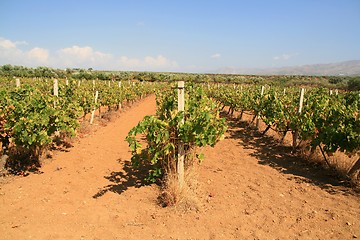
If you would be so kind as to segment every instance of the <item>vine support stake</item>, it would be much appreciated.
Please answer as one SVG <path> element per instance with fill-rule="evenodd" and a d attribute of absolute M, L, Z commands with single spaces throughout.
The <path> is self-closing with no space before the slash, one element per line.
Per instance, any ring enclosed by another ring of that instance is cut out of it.
<path fill-rule="evenodd" d="M 178 155 L 177 168 L 177 172 L 178 176 L 179 184 L 181 190 L 184 184 L 184 156 L 185 158 L 184 143 L 181 141 L 179 141 L 178 144 Z M 184 112 L 185 99 L 184 86 L 184 81 L 179 81 L 178 84 L 178 111 L 180 112 Z M 181 120 L 180 124 L 184 124 L 184 115 L 183 118 Z"/>
<path fill-rule="evenodd" d="M 58 80 L 56 79 L 54 79 L 54 84 L 53 89 L 54 87 L 53 92 L 54 96 L 58 97 Z"/>
<path fill-rule="evenodd" d="M 298 114 L 301 114 L 303 105 L 304 98 L 304 94 L 305 90 L 304 88 L 301 88 L 300 97 L 299 105 Z"/>
<path fill-rule="evenodd" d="M 303 103 L 304 99 L 304 95 L 305 89 L 303 88 L 301 88 L 299 104 L 298 113 L 298 115 L 300 115 L 302 111 Z M 298 131 L 298 130 L 299 129 L 295 129 L 295 131 L 293 133 L 293 149 L 294 151 L 297 145 Z"/>
<path fill-rule="evenodd" d="M 118 82 L 118 86 L 120 89 L 120 101 L 118 105 L 118 106 L 119 111 L 122 107 L 121 98 L 122 91 L 121 93 L 121 83 L 122 85 L 121 81 Z"/>
<path fill-rule="evenodd" d="M 56 79 L 54 79 L 53 92 L 53 94 L 57 99 L 58 95 L 58 80 Z M 54 102 L 54 106 L 56 106 L 56 99 Z"/>
<path fill-rule="evenodd" d="M 259 127 L 259 123 L 261 118 L 261 114 L 260 113 L 256 113 L 259 115 L 257 115 L 256 124 L 256 129 L 260 128 Z M 263 85 L 261 88 L 261 93 L 260 102 L 262 99 L 262 95 L 263 97 L 265 87 Z"/>
<path fill-rule="evenodd" d="M 91 115 L 90 124 L 92 124 L 94 119 L 95 111 L 96 106 L 95 108 L 94 106 L 94 108 Z M 96 91 L 95 96 L 95 101 L 94 99 L 95 105 L 96 105 L 98 98 L 98 91 Z"/>
<path fill-rule="evenodd" d="M 18 78 L 16 78 L 15 82 L 16 80 L 16 87 L 20 87 L 20 79 Z"/>

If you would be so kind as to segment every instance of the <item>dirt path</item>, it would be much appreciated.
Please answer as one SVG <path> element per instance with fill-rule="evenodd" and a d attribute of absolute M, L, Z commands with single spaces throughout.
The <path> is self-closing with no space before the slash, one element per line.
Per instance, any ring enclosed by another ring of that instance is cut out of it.
<path fill-rule="evenodd" d="M 155 104 L 154 97 L 149 97 L 120 115 L 117 120 L 76 144 L 69 152 L 59 152 L 55 154 L 54 159 L 42 168 L 42 174 L 16 178 L 9 183 L 0 186 L 0 239 L 347 239 L 360 238 L 360 198 L 349 193 L 348 189 L 338 186 L 322 173 L 309 169 L 288 153 L 288 149 L 273 144 L 271 138 L 262 138 L 231 121 L 227 137 L 214 148 L 205 148 L 206 158 L 200 169 L 200 186 L 204 194 L 201 198 L 204 203 L 201 210 L 184 213 L 173 208 L 163 208 L 157 205 L 158 187 L 154 185 L 145 185 L 136 177 L 140 174 L 131 170 L 129 161 L 130 155 L 124 138 L 129 130 L 146 115 L 155 113 Z"/>

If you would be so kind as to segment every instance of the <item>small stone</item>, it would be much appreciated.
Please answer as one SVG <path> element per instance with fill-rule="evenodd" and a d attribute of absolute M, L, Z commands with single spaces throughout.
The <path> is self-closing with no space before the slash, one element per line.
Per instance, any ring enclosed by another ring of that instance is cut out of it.
<path fill-rule="evenodd" d="M 346 222 L 346 225 L 351 226 L 352 224 L 350 222 Z"/>
<path fill-rule="evenodd" d="M 354 234 L 353 237 L 354 238 L 358 238 L 358 236 Z"/>

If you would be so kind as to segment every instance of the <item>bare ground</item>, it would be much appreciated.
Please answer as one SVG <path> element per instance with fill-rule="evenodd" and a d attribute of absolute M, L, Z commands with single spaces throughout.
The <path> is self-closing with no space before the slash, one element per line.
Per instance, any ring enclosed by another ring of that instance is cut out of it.
<path fill-rule="evenodd" d="M 278 145 L 272 137 L 262 137 L 242 124 L 229 119 L 229 130 L 226 135 L 226 139 L 218 143 L 215 148 L 205 148 L 206 159 L 199 168 L 199 183 L 202 195 L 198 196 L 201 203 L 200 210 L 184 212 L 181 208 L 162 208 L 157 202 L 160 188 L 156 185 L 147 185 L 141 180 L 142 172 L 132 170 L 130 162 L 130 154 L 127 144 L 124 140 L 127 132 L 141 120 L 143 116 L 155 113 L 155 101 L 153 96 L 145 99 L 121 114 L 117 119 L 88 136 L 79 140 L 70 151 L 56 152 L 52 160 L 46 163 L 41 169 L 42 174 L 31 174 L 26 177 L 16 177 L 6 181 L 0 185 L 0 239 L 246 239 L 347 239 L 360 238 L 360 205 L 359 196 L 330 174 L 319 168 L 309 166 L 300 158 L 292 155 L 288 147 Z"/>

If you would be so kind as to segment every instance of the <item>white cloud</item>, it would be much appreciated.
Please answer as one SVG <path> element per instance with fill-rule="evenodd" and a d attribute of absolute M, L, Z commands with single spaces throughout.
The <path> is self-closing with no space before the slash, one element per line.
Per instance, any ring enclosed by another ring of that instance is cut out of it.
<path fill-rule="evenodd" d="M 15 49 L 16 47 L 16 43 L 9 40 L 8 39 L 0 38 L 0 48 L 5 49 Z"/>
<path fill-rule="evenodd" d="M 217 59 L 221 57 L 221 54 L 218 53 L 216 53 L 210 56 L 212 57 L 210 58 Z"/>
<path fill-rule="evenodd" d="M 176 61 L 171 60 L 162 55 L 154 56 L 146 56 L 142 58 L 134 58 L 126 56 L 113 56 L 115 55 L 94 50 L 91 46 L 84 46 L 84 47 L 75 45 L 71 47 L 63 48 L 58 50 L 53 53 L 46 49 L 38 47 L 33 48 L 27 51 L 23 51 L 18 45 L 27 45 L 28 43 L 24 41 L 16 42 L 0 37 L 0 65 L 6 64 L 21 65 L 34 67 L 39 66 L 48 66 L 58 68 L 76 67 L 81 68 L 89 68 L 109 70 L 114 70 L 161 71 L 178 69 L 178 65 Z"/>
<path fill-rule="evenodd" d="M 93 51 L 91 47 L 86 47 L 72 46 L 74 47 L 60 49 L 58 52 L 60 56 L 68 57 L 69 56 L 75 59 L 85 59 L 91 57 L 93 53 Z"/>
<path fill-rule="evenodd" d="M 98 51 L 94 51 L 91 47 L 87 46 L 83 47 L 77 46 L 76 45 L 71 47 L 58 50 L 57 54 L 53 60 L 53 63 L 64 68 L 65 67 L 73 67 L 88 68 L 90 67 L 103 68 L 107 66 L 107 64 L 111 63 L 114 57 L 110 54 L 103 53 Z"/>
<path fill-rule="evenodd" d="M 17 48 L 15 43 L 9 40 L 2 38 L 0 38 L 0 63 L 4 64 L 8 63 L 12 64 L 17 61 L 15 60 L 23 61 L 24 57 L 22 51 Z"/>
<path fill-rule="evenodd" d="M 16 45 L 24 45 L 28 44 L 24 41 L 18 42 L 14 42 L 10 40 L 4 38 L 0 38 L 0 64 L 5 64 L 22 65 L 31 66 L 47 64 L 49 55 L 48 51 L 45 49 L 36 47 L 28 51 L 23 51 Z"/>
<path fill-rule="evenodd" d="M 140 60 L 135 58 L 132 59 L 127 57 L 128 56 L 121 56 L 120 59 L 120 65 L 127 67 L 133 68 L 134 67 L 138 67 L 142 64 L 140 64 Z"/>
<path fill-rule="evenodd" d="M 285 61 L 290 59 L 299 54 L 285 54 L 287 53 L 283 54 L 282 55 L 273 57 L 273 60 L 283 60 Z"/>
<path fill-rule="evenodd" d="M 27 45 L 29 44 L 25 41 L 15 41 L 14 43 L 17 45 Z"/>
<path fill-rule="evenodd" d="M 134 58 L 130 58 L 126 56 L 124 56 L 120 57 L 120 61 L 119 62 L 122 67 L 126 67 L 130 70 L 172 70 L 177 68 L 178 66 L 177 62 L 171 60 L 167 58 L 162 55 L 159 55 L 155 57 L 151 56 L 147 56 L 142 59 Z"/>
<path fill-rule="evenodd" d="M 145 63 L 147 66 L 156 67 L 176 67 L 177 65 L 178 64 L 174 61 L 172 61 L 161 55 L 156 56 L 158 57 L 153 57 L 149 56 L 145 57 Z"/>
<path fill-rule="evenodd" d="M 29 60 L 34 60 L 40 63 L 46 64 L 48 60 L 49 56 L 49 54 L 48 50 L 41 48 L 40 48 L 37 47 L 32 49 L 28 52 L 26 54 Z"/>

